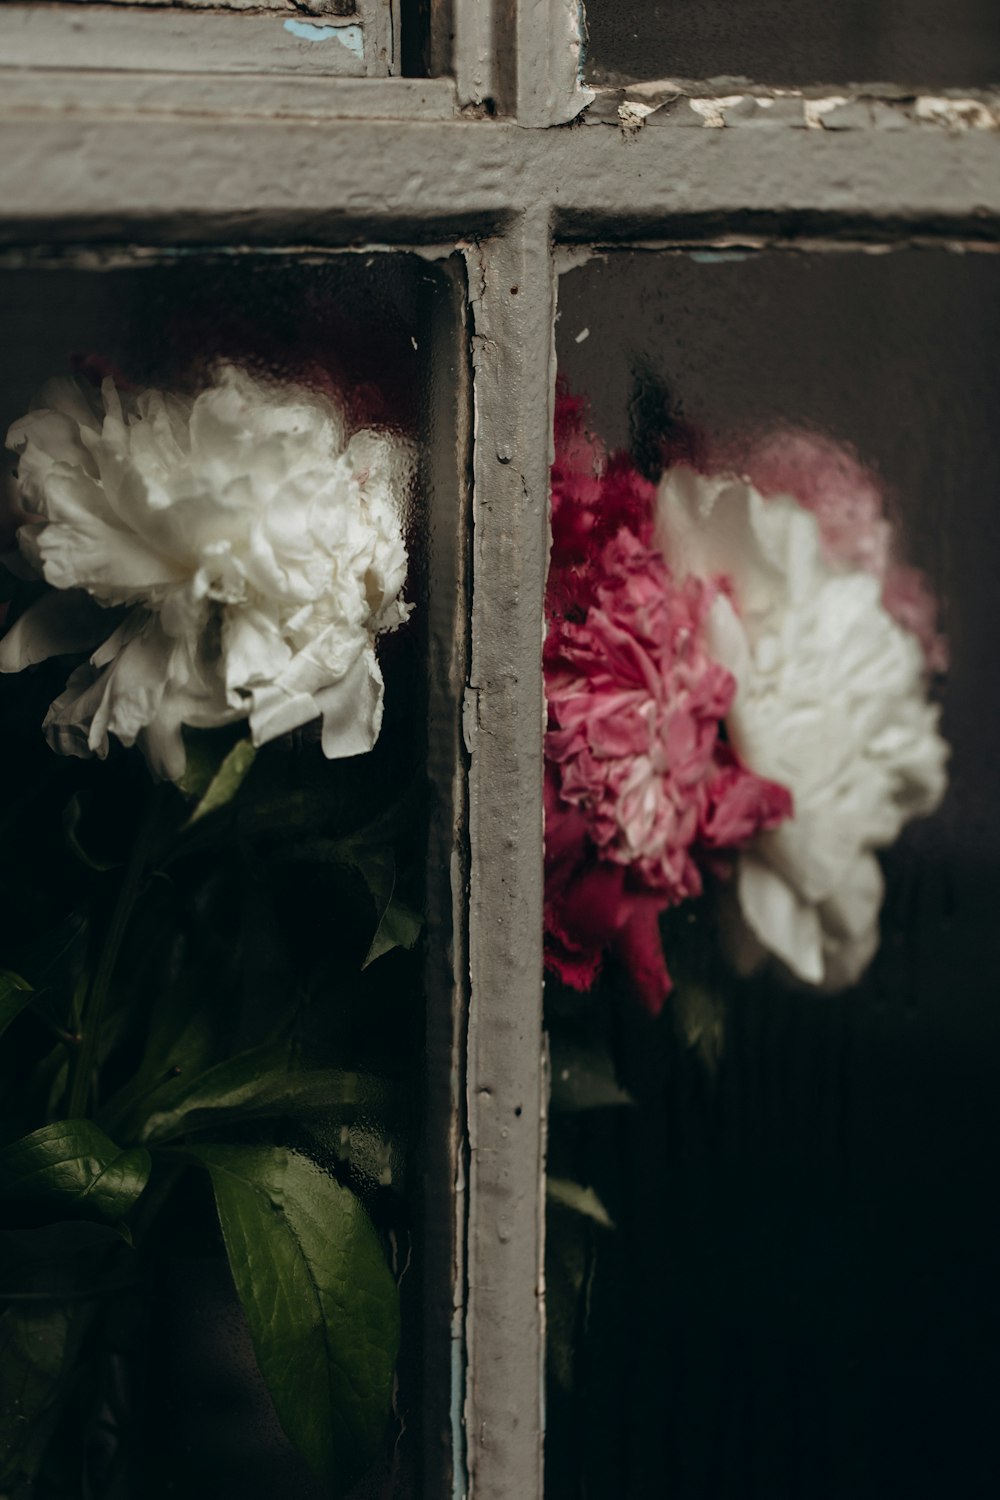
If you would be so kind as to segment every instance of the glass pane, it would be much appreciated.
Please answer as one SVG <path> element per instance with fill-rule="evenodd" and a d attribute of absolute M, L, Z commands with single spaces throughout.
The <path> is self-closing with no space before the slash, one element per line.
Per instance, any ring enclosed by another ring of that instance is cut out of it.
<path fill-rule="evenodd" d="M 992 655 L 1000 620 L 995 582 L 1000 454 L 992 403 L 1000 373 L 1000 267 L 993 256 L 912 250 L 883 254 L 609 253 L 561 278 L 553 558 L 548 597 L 547 1021 L 552 1051 L 548 1234 L 549 1364 L 546 1495 L 790 1500 L 986 1492 L 994 1480 L 1000 1214 L 990 1185 L 1000 1162 L 1000 968 L 994 930 L 1000 890 L 1000 694 Z"/>
<path fill-rule="evenodd" d="M 135 1496 L 416 1495 L 429 1337 L 423 1307 L 443 1272 L 425 1257 L 420 1194 L 445 1145 L 424 1132 L 424 1035 L 430 1009 L 449 1002 L 425 982 L 427 909 L 440 906 L 424 864 L 446 835 L 431 822 L 428 775 L 447 775 L 447 683 L 428 683 L 427 652 L 458 608 L 453 571 L 457 481 L 438 456 L 454 449 L 458 394 L 451 269 L 403 256 L 355 255 L 295 262 L 235 255 L 98 271 L 13 268 L 0 273 L 4 343 L 0 403 L 7 443 L 1 667 L 4 863 L 0 924 L 0 1311 L 3 1402 L 0 1491 L 21 1497 Z"/>
<path fill-rule="evenodd" d="M 874 82 L 931 87 L 983 88 L 1000 81 L 1000 14 L 991 0 L 883 0 L 874 5 L 863 0 L 841 0 L 836 5 L 819 0 L 761 0 L 735 7 L 722 0 L 630 0 L 624 7 L 613 0 L 586 0 L 588 40 L 586 76 L 598 84 L 667 78 L 706 79 L 726 76 L 779 85 Z"/>

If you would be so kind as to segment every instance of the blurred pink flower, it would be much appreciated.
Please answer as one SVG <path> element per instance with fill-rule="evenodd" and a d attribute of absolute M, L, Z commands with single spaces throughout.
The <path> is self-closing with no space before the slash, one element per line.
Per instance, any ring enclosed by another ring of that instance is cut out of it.
<path fill-rule="evenodd" d="M 550 722 L 546 742 L 547 963 L 568 984 L 585 989 L 595 978 L 604 948 L 616 950 L 646 1006 L 656 1013 L 671 987 L 657 932 L 660 913 L 703 890 L 696 853 L 732 849 L 791 814 L 791 798 L 785 789 L 750 773 L 720 738 L 720 723 L 732 703 L 735 679 L 706 654 L 704 625 L 719 585 L 692 577 L 679 584 L 651 540 L 653 487 L 621 456 L 608 463 L 599 444 L 584 432 L 582 404 L 563 399 L 557 409 L 557 457 L 553 472 L 553 558 L 548 594 L 549 629 L 543 656 Z"/>

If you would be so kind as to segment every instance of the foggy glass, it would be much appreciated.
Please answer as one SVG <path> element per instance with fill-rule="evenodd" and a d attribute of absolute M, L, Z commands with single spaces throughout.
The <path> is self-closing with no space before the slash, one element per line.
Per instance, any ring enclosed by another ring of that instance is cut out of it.
<path fill-rule="evenodd" d="M 269 758 L 269 791 L 248 825 L 244 858 L 227 863 L 205 908 L 236 970 L 241 1020 L 231 1050 L 256 1045 L 269 1031 L 269 1005 L 293 992 L 309 995 L 296 1032 L 304 1059 L 315 1065 L 370 1069 L 384 1081 L 371 1099 L 361 1095 L 348 1123 L 314 1109 L 306 1123 L 279 1123 L 278 1139 L 355 1192 L 375 1227 L 401 1292 L 403 1329 L 395 1398 L 382 1458 L 351 1494 L 360 1498 L 417 1494 L 425 1387 L 424 1310 L 429 1290 L 449 1269 L 428 1264 L 420 1198 L 431 1151 L 424 1130 L 427 938 L 386 953 L 358 975 L 372 912 L 332 863 L 288 864 L 266 890 L 255 879 L 283 838 L 282 799 L 322 798 L 326 776 L 342 788 L 333 823 L 349 830 L 354 806 L 387 807 L 408 795 L 415 808 L 397 847 L 397 863 L 406 855 L 410 902 L 423 903 L 429 820 L 428 775 L 439 772 L 448 747 L 428 742 L 428 641 L 443 600 L 454 609 L 454 520 L 449 513 L 442 533 L 433 518 L 442 469 L 427 457 L 432 446 L 454 444 L 457 342 L 448 345 L 453 287 L 448 275 L 414 257 L 379 255 L 302 259 L 226 254 L 96 270 L 45 268 L 0 270 L 0 431 L 24 413 L 45 379 L 75 373 L 96 383 L 107 372 L 134 388 L 198 390 L 213 360 L 231 360 L 263 378 L 300 382 L 339 393 L 352 426 L 381 425 L 405 438 L 416 457 L 405 528 L 410 564 L 404 595 L 416 607 L 408 624 L 378 642 L 385 687 L 385 719 L 374 751 L 330 766 L 306 730 Z M 247 1325 L 233 1289 L 209 1187 L 195 1175 L 170 1210 L 150 1282 L 124 1292 L 107 1316 L 121 1406 L 114 1420 L 103 1410 L 91 1434 L 89 1493 L 126 1500 L 129 1495 L 207 1497 L 223 1492 L 266 1500 L 283 1491 L 305 1500 L 327 1494 L 284 1436 L 254 1358 Z M 1 679 L 0 816 L 24 866 L 36 838 L 59 837 L 67 766 L 42 742 L 41 716 L 67 676 L 65 659 Z M 10 863 L 0 933 L 8 949 L 32 937 L 36 871 L 25 875 Z M 114 744 L 107 763 L 91 762 L 95 787 L 114 769 L 126 785 L 142 770 L 140 753 Z M 3 1115 L 17 1111 L 16 1089 L 6 1080 Z M 171 922 L 171 880 L 162 880 L 159 898 Z M 27 786 L 32 803 L 27 815 L 19 805 Z M 151 1005 L 162 974 L 149 977 Z M 40 1027 L 35 1050 L 52 1045 Z M 342 973 L 346 942 L 354 970 Z M 127 1078 L 131 1053 L 115 1066 Z M 61 866 L 46 877 L 59 889 Z"/>
<path fill-rule="evenodd" d="M 754 0 L 736 6 L 723 0 L 629 0 L 624 6 L 613 0 L 586 0 L 587 43 L 586 78 L 598 83 L 677 78 L 700 80 L 727 76 L 778 85 L 881 82 L 906 86 L 984 88 L 1000 82 L 1000 13 L 991 0 L 828 0 Z"/>
<path fill-rule="evenodd" d="M 931 249 L 885 253 L 607 253 L 561 277 L 557 345 L 561 381 L 589 403 L 588 427 L 656 476 L 659 445 L 688 427 L 735 453 L 785 422 L 847 443 L 884 483 L 907 557 L 926 572 L 942 604 L 952 663 L 941 688 L 943 734 L 952 746 L 948 794 L 933 817 L 912 823 L 882 860 L 887 886 L 879 951 L 859 985 L 843 994 L 796 992 L 769 978 L 728 979 L 721 1017 L 666 1009 L 652 1022 L 612 972 L 586 997 L 548 982 L 546 1004 L 554 1041 L 549 1173 L 592 1186 L 614 1225 L 566 1236 L 566 1208 L 549 1200 L 547 1494 L 552 1500 L 618 1495 L 631 1500 L 830 1500 L 987 1493 L 997 1478 L 993 1414 L 998 1390 L 1000 1215 L 993 1185 L 1000 1160 L 1000 961 L 995 934 L 1000 885 L 1000 694 L 994 656 L 999 635 L 1000 453 L 994 409 L 1000 382 L 1000 267 L 993 256 Z M 633 1106 L 573 1111 L 573 1061 L 562 1066 L 567 1040 L 606 1048 Z M 678 908 L 664 924 L 667 961 L 675 939 L 711 967 L 717 961 L 695 911 Z"/>

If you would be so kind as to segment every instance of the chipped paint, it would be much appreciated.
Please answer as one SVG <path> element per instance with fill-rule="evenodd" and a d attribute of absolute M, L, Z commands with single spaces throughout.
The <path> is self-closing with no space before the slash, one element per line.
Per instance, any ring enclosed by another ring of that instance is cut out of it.
<path fill-rule="evenodd" d="M 796 89 L 750 86 L 741 93 L 710 93 L 707 86 L 673 78 L 597 89 L 595 101 L 584 117 L 588 124 L 616 124 L 631 138 L 645 125 L 692 126 L 712 129 L 746 127 L 822 130 L 839 132 L 901 130 L 931 126 L 953 133 L 1000 130 L 1000 94 L 985 94 L 979 97 L 916 95 L 886 89 L 824 95 Z"/>
<path fill-rule="evenodd" d="M 729 95 L 716 98 L 693 98 L 688 101 L 691 109 L 700 117 L 707 128 L 724 128 L 726 110 L 740 104 L 745 96 L 741 95 Z"/>
<path fill-rule="evenodd" d="M 916 118 L 922 122 L 944 126 L 952 131 L 959 132 L 967 130 L 1000 130 L 1000 102 L 987 103 L 977 99 L 928 96 L 917 97 L 915 108 Z"/>
<path fill-rule="evenodd" d="M 824 129 L 824 117 L 850 102 L 848 96 L 837 95 L 823 98 L 803 100 L 804 121 L 807 128 L 816 129 Z"/>
<path fill-rule="evenodd" d="M 655 107 L 638 102 L 626 101 L 618 106 L 618 114 L 624 133 L 633 134 L 645 123 L 645 117 L 653 111 Z"/>
<path fill-rule="evenodd" d="M 553 248 L 553 261 L 556 280 L 573 270 L 588 264 L 595 257 L 596 253 L 590 245 L 561 244 L 557 243 Z"/>
<path fill-rule="evenodd" d="M 344 26 L 324 25 L 290 19 L 283 22 L 283 29 L 298 39 L 310 42 L 319 42 L 336 40 L 357 58 L 363 61 L 364 49 L 362 29 L 357 23 Z"/>

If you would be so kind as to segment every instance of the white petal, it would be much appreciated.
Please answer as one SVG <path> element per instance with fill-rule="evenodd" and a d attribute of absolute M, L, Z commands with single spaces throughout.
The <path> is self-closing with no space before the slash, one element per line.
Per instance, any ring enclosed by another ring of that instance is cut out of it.
<path fill-rule="evenodd" d="M 110 379 L 102 386 L 103 412 L 76 386 L 54 394 L 51 407 L 18 423 L 22 497 L 32 498 L 36 513 L 20 530 L 21 553 L 60 590 L 84 590 L 102 604 L 135 607 L 117 629 L 91 633 L 84 644 L 102 643 L 51 709 L 46 732 L 69 753 L 105 753 L 109 734 L 141 743 L 153 766 L 174 777 L 183 765 L 182 725 L 205 727 L 248 716 L 258 744 L 322 715 L 327 754 L 349 755 L 371 747 L 381 723 L 382 681 L 373 650 L 375 635 L 404 621 L 410 609 L 399 597 L 408 568 L 401 513 L 411 488 L 411 447 L 398 437 L 367 433 L 350 440 L 336 404 L 309 389 L 261 380 L 232 366 L 219 365 L 208 388 L 194 399 L 156 391 L 119 393 Z M 39 620 L 23 624 L 0 650 L 16 668 L 58 646 Z"/>
<path fill-rule="evenodd" d="M 380 731 L 383 712 L 383 678 L 373 650 L 369 649 L 358 658 L 348 674 L 338 682 L 314 694 L 323 716 L 322 745 L 324 755 L 331 760 L 369 752 L 376 742 Z"/>
<path fill-rule="evenodd" d="M 272 683 L 252 690 L 250 697 L 252 706 L 248 715 L 253 743 L 259 746 L 303 726 L 319 717 L 320 710 L 316 700 L 307 693 L 290 692 Z"/>
<path fill-rule="evenodd" d="M 814 983 L 851 983 L 875 950 L 882 878 L 871 851 L 891 845 L 908 819 L 932 811 L 945 791 L 947 748 L 937 729 L 938 710 L 926 702 L 920 645 L 884 609 L 876 577 L 827 563 L 821 552 L 817 519 L 787 496 L 765 500 L 746 482 L 679 469 L 666 474 L 657 495 L 657 537 L 673 569 L 728 577 L 736 608 L 722 597 L 709 616 L 709 652 L 737 676 L 737 689 L 726 723 L 729 738 L 749 768 L 786 786 L 793 797 L 794 817 L 754 842 L 753 852 L 740 859 L 739 898 L 754 939 L 776 953 L 797 975 Z"/>
<path fill-rule="evenodd" d="M 873 959 L 879 944 L 879 928 L 877 922 L 857 937 L 849 939 L 832 939 L 824 942 L 825 972 L 822 987 L 826 993 L 835 993 L 851 987 L 858 982 Z"/>
<path fill-rule="evenodd" d="M 103 674 L 94 669 L 88 662 L 71 672 L 65 691 L 51 704 L 43 723 L 43 731 L 50 746 L 58 752 L 86 759 L 96 753 L 101 759 L 106 756 L 108 748 L 107 739 L 96 745 L 91 744 L 90 731 L 94 715 L 100 704 L 104 691 Z"/>
<path fill-rule="evenodd" d="M 879 863 L 873 855 L 867 853 L 856 860 L 849 874 L 837 890 L 820 905 L 820 913 L 826 939 L 832 948 L 838 940 L 852 941 L 865 940 L 877 928 L 878 918 L 884 894 L 884 881 Z"/>
<path fill-rule="evenodd" d="M 797 977 L 811 984 L 820 984 L 824 974 L 821 923 L 815 906 L 801 900 L 794 889 L 768 865 L 748 854 L 739 857 L 737 874 L 739 902 L 742 914 L 753 935 L 771 952 L 777 955 Z"/>
<path fill-rule="evenodd" d="M 236 704 L 248 689 L 275 681 L 287 669 L 292 658 L 292 652 L 284 640 L 278 623 L 261 610 L 250 607 L 231 607 L 225 611 L 222 642 L 226 687 L 230 702 Z"/>
<path fill-rule="evenodd" d="M 132 745 L 139 734 L 156 716 L 169 680 L 172 644 L 159 628 L 155 620 L 149 620 L 139 634 L 127 639 L 118 654 L 101 673 L 105 692 L 95 712 L 90 734 L 92 749 L 97 742 L 106 743 L 108 733 L 113 732 L 126 745 Z"/>
<path fill-rule="evenodd" d="M 88 651 L 106 634 L 113 617 L 82 590 L 49 590 L 22 614 L 0 642 L 0 672 L 16 672 L 54 656 Z"/>

